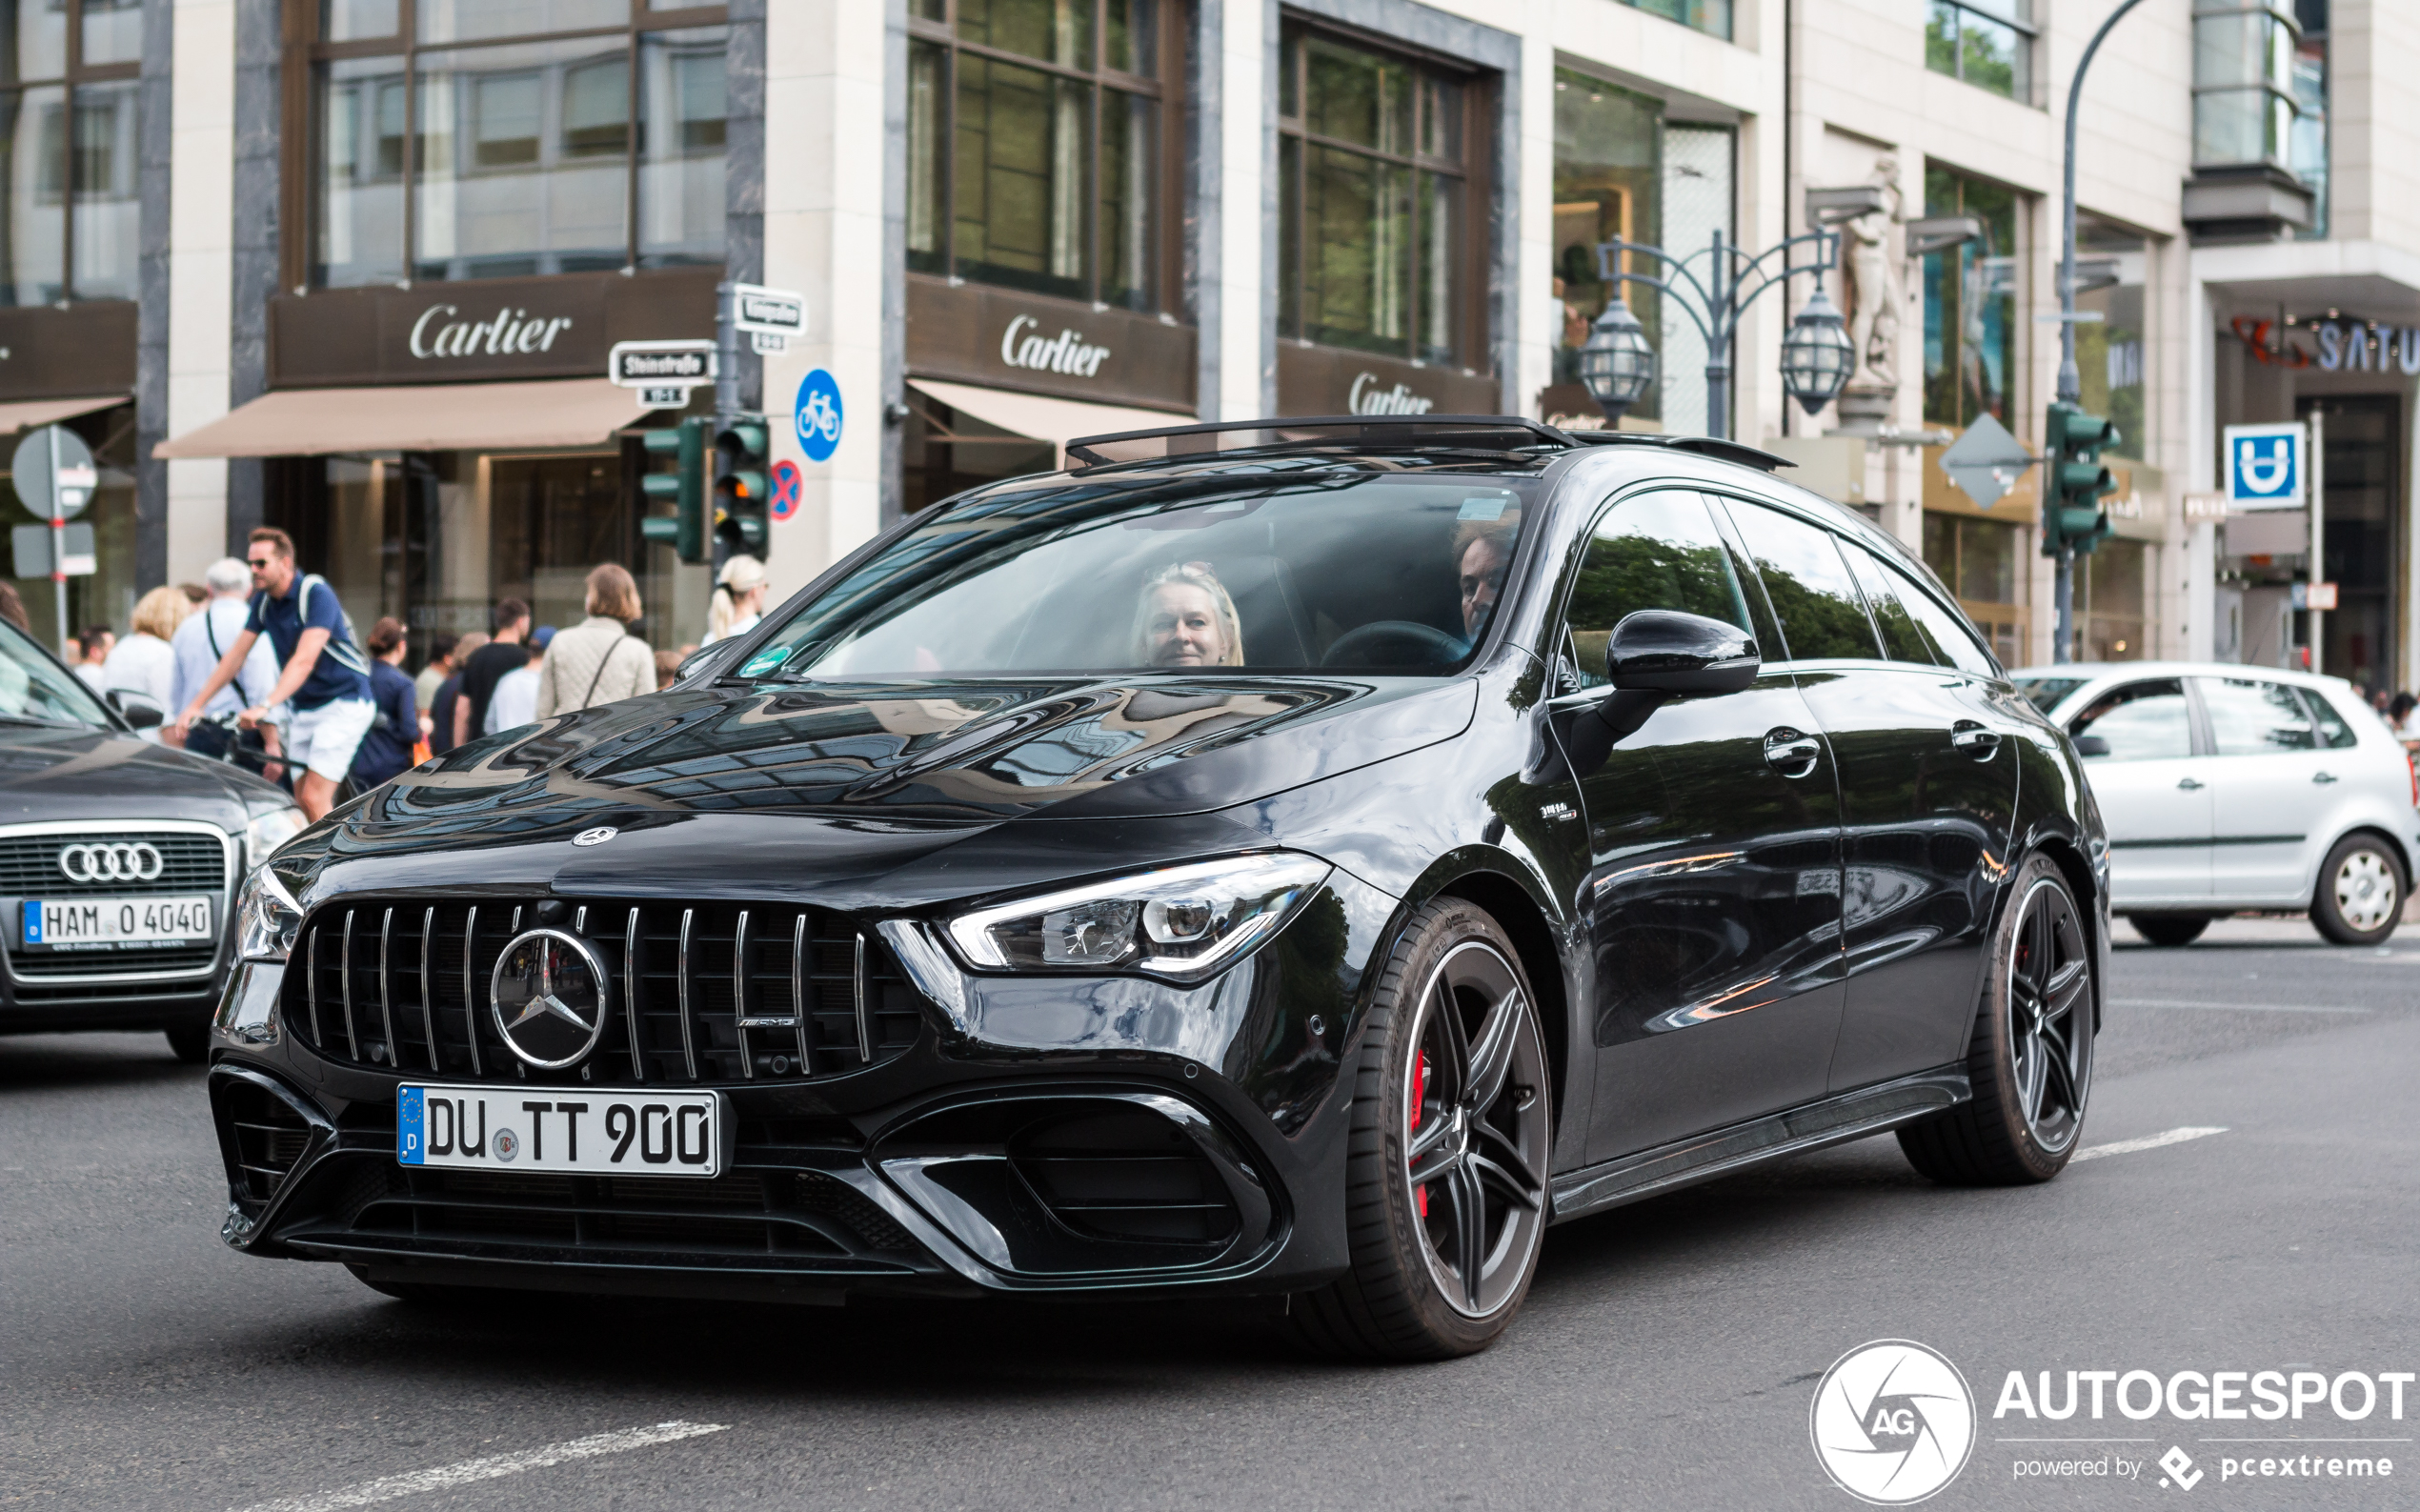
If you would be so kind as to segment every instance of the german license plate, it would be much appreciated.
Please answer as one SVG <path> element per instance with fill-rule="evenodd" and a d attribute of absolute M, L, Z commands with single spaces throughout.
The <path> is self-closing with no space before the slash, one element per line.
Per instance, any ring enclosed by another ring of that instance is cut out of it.
<path fill-rule="evenodd" d="M 212 897 L 206 895 L 22 900 L 21 946 L 60 950 L 91 949 L 142 949 L 212 940 L 214 937 Z"/>
<path fill-rule="evenodd" d="M 606 1093 L 585 1088 L 514 1088 L 406 1085 L 397 1090 L 397 1158 L 406 1166 L 508 1171 L 715 1178 L 725 1169 L 727 1112 L 720 1093 Z"/>

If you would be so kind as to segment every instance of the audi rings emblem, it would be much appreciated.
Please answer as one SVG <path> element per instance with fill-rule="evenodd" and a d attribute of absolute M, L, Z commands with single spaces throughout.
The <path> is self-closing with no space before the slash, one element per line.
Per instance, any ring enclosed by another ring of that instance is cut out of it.
<path fill-rule="evenodd" d="M 148 842 L 119 842 L 76 843 L 62 848 L 57 858 L 60 870 L 71 881 L 82 883 L 111 882 L 147 882 L 159 878 L 165 870 L 165 860 L 159 850 Z"/>

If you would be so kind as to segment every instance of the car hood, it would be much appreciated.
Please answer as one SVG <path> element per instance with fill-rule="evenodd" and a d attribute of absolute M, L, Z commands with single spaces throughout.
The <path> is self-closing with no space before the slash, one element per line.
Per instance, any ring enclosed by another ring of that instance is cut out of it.
<path fill-rule="evenodd" d="M 198 758 L 112 730 L 10 724 L 0 727 L 0 823 L 107 818 L 188 818 L 243 828 L 245 787 L 257 787 L 260 801 L 268 799 L 275 791 Z"/>
<path fill-rule="evenodd" d="M 472 743 L 397 779 L 344 816 L 340 850 L 351 854 L 474 840 L 559 839 L 592 823 L 651 829 L 683 816 L 807 816 L 862 835 L 926 836 L 919 850 L 977 828 L 1032 816 L 1133 818 L 1200 813 L 1234 805 L 1454 736 L 1470 724 L 1478 690 L 1470 679 L 1204 676 L 1200 678 L 958 681 L 870 686 L 729 684 L 679 689 L 575 714 Z"/>

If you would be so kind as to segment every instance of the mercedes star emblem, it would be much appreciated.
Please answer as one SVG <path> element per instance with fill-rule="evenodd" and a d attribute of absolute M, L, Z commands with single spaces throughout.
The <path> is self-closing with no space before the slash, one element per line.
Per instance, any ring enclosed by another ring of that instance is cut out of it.
<path fill-rule="evenodd" d="M 614 826 L 597 826 L 580 832 L 572 840 L 575 846 L 586 847 L 602 844 L 615 837 L 618 832 Z"/>
<path fill-rule="evenodd" d="M 610 1005 L 611 975 L 605 963 L 587 940 L 558 929 L 536 927 L 512 939 L 500 957 L 492 977 L 493 1015 L 495 1027 L 512 1052 L 530 1066 L 543 1070 L 560 1070 L 580 1062 L 601 1042 Z"/>

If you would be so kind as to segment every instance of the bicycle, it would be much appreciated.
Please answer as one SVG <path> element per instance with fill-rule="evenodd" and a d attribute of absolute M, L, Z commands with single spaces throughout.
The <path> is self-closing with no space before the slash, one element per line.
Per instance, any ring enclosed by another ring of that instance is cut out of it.
<path fill-rule="evenodd" d="M 239 713 L 232 712 L 221 715 L 197 716 L 189 728 L 187 752 L 204 759 L 226 762 L 272 783 L 292 794 L 296 772 L 293 762 L 281 756 L 272 756 L 258 745 L 247 746 L 243 736 L 256 733 L 242 729 Z M 192 750 L 190 731 L 207 726 L 219 733 L 222 738 L 216 752 Z M 333 803 L 342 805 L 363 792 L 349 773 L 336 786 Z M 277 776 L 271 776 L 268 768 L 278 767 Z"/>

